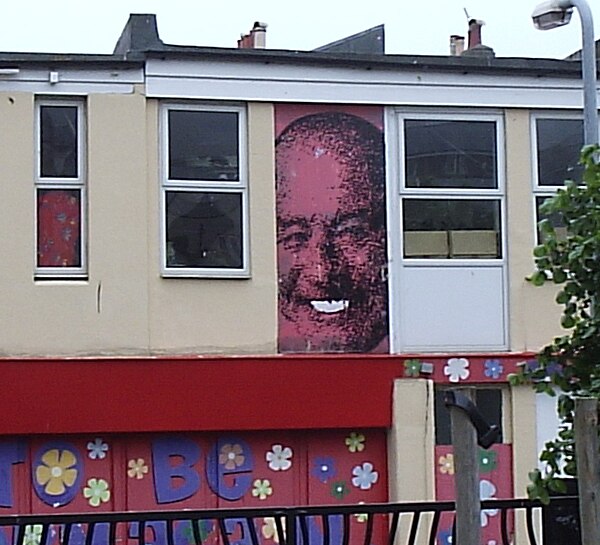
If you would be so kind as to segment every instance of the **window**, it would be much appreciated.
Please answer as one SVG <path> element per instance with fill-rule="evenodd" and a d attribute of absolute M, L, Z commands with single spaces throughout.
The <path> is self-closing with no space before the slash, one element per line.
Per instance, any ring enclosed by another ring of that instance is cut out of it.
<path fill-rule="evenodd" d="M 392 259 L 390 265 L 390 326 L 392 352 L 451 352 L 506 350 L 508 344 L 507 279 L 504 232 L 505 187 L 504 128 L 502 115 L 498 112 L 466 110 L 422 111 L 399 108 L 388 112 L 387 164 L 391 198 L 388 205 L 389 221 L 388 242 Z M 464 324 L 478 324 L 465 328 Z"/>
<path fill-rule="evenodd" d="M 85 164 L 85 128 L 84 105 L 82 101 L 42 99 L 36 103 L 36 130 L 37 154 L 35 184 L 36 212 L 36 259 L 35 278 L 76 278 L 87 277 L 85 238 L 85 219 L 86 187 Z"/>
<path fill-rule="evenodd" d="M 162 111 L 163 141 L 163 166 L 162 189 L 163 223 L 162 270 L 163 276 L 196 276 L 247 277 L 249 273 L 248 254 L 246 144 L 245 134 L 246 125 L 244 108 L 232 106 L 217 107 L 205 105 L 165 105 Z"/>
<path fill-rule="evenodd" d="M 540 207 L 547 198 L 553 196 L 558 187 L 562 187 L 566 179 L 581 181 L 583 170 L 582 166 L 578 164 L 584 136 L 582 119 L 571 116 L 559 116 L 553 113 L 553 117 L 537 116 L 533 118 L 532 132 L 534 140 L 535 173 L 534 200 L 536 225 L 543 219 L 549 219 L 559 236 L 564 229 L 561 219 L 558 215 L 544 216 L 540 211 Z M 536 237 L 540 240 L 539 229 Z"/>
<path fill-rule="evenodd" d="M 497 123 L 493 120 L 473 118 L 458 119 L 425 117 L 417 119 L 404 118 L 403 122 L 404 160 L 404 197 L 402 203 L 403 231 L 403 254 L 406 259 L 478 259 L 502 257 L 501 218 L 501 200 L 499 196 Z"/>
<path fill-rule="evenodd" d="M 494 424 L 500 427 L 500 435 L 497 442 L 500 443 L 504 442 L 502 426 L 503 422 L 503 393 L 501 389 L 497 388 L 477 388 L 475 391 L 475 404 L 486 422 L 491 425 Z M 435 437 L 436 445 L 452 445 L 450 410 L 444 405 L 444 398 L 445 388 L 435 388 Z"/>

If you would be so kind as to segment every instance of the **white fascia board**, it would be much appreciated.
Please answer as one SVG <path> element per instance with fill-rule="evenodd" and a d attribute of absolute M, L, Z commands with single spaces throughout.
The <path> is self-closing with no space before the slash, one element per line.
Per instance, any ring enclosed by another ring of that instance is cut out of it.
<path fill-rule="evenodd" d="M 582 107 L 581 79 L 467 74 L 410 70 L 373 70 L 304 66 L 264 65 L 264 63 L 168 61 L 149 59 L 146 68 L 146 91 L 148 97 L 280 102 L 307 102 L 426 106 L 510 107 L 531 108 L 557 108 L 574 109 Z"/>
<path fill-rule="evenodd" d="M 59 67 L 53 69 L 47 68 L 24 68 L 19 70 L 18 74 L 7 76 L 0 76 L 0 91 L 17 91 L 53 94 L 69 94 L 84 95 L 94 93 L 113 93 L 124 94 L 133 92 L 133 86 L 144 82 L 144 74 L 142 69 L 111 69 L 107 68 L 91 69 L 77 69 L 69 68 L 63 69 Z M 50 83 L 50 72 L 58 73 L 58 82 Z"/>

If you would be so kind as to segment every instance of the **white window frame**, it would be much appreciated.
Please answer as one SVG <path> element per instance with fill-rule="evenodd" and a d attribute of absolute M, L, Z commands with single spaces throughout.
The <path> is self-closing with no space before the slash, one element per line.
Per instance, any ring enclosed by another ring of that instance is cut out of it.
<path fill-rule="evenodd" d="M 402 271 L 408 268 L 431 267 L 448 268 L 459 267 L 502 268 L 503 285 L 508 287 L 507 246 L 506 174 L 505 137 L 505 116 L 498 110 L 451 109 L 429 110 L 394 107 L 386 109 L 385 122 L 386 153 L 387 205 L 389 281 L 389 303 L 390 349 L 391 353 L 397 353 L 404 350 L 401 337 L 401 308 L 402 302 L 399 295 L 402 281 Z M 443 120 L 454 121 L 494 121 L 496 128 L 496 150 L 497 188 L 489 189 L 431 188 L 414 188 L 406 187 L 404 128 L 404 120 Z M 406 198 L 496 200 L 500 202 L 500 225 L 501 233 L 500 242 L 501 258 L 404 258 L 404 223 L 402 201 Z M 503 350 L 510 345 L 508 298 L 508 289 L 503 290 L 503 318 L 505 326 L 503 348 L 493 348 Z M 447 349 L 452 353 L 456 349 Z"/>
<path fill-rule="evenodd" d="M 160 202 L 161 214 L 160 229 L 160 271 L 162 277 L 207 278 L 250 278 L 249 223 L 248 169 L 247 132 L 247 114 L 245 106 L 233 104 L 221 104 L 166 102 L 160 105 L 160 149 L 161 153 L 160 170 Z M 167 267 L 167 246 L 166 242 L 167 228 L 166 193 L 175 191 L 205 193 L 231 193 L 241 195 L 242 229 L 242 268 L 219 268 Z M 169 132 L 168 113 L 173 110 L 228 112 L 235 112 L 238 116 L 238 161 L 239 181 L 202 180 L 179 180 L 169 178 Z"/>
<path fill-rule="evenodd" d="M 34 206 L 35 215 L 34 234 L 34 279 L 87 279 L 88 275 L 87 242 L 88 244 L 87 227 L 87 148 L 86 143 L 87 137 L 86 106 L 84 98 L 68 98 L 38 97 L 35 102 L 35 149 Z M 38 190 L 61 190 L 80 190 L 80 267 L 39 267 L 38 262 Z M 41 177 L 41 108 L 45 106 L 75 107 L 77 111 L 77 177 Z"/>
<path fill-rule="evenodd" d="M 540 243 L 538 231 L 538 215 L 537 198 L 546 198 L 554 196 L 559 188 L 564 187 L 564 185 L 540 185 L 539 176 L 539 160 L 537 130 L 537 121 L 541 119 L 562 120 L 580 120 L 582 123 L 582 143 L 583 141 L 583 119 L 582 114 L 577 112 L 551 111 L 546 111 L 542 112 L 533 112 L 530 117 L 531 153 L 532 160 L 531 164 L 532 196 L 533 194 L 532 204 L 533 230 L 536 244 Z"/>
<path fill-rule="evenodd" d="M 399 181 L 398 193 L 400 197 L 398 207 L 398 218 L 400 230 L 400 251 L 399 256 L 402 262 L 416 266 L 420 265 L 429 266 L 433 265 L 442 266 L 463 266 L 467 264 L 471 266 L 505 263 L 507 250 L 506 241 L 505 181 L 504 132 L 504 119 L 500 113 L 476 112 L 469 113 L 463 112 L 450 113 L 446 111 L 440 112 L 428 112 L 404 110 L 394 112 L 398 141 L 397 167 L 396 175 Z M 406 186 L 404 120 L 461 121 L 474 121 L 494 122 L 496 130 L 496 154 L 497 188 L 484 189 L 470 188 L 415 188 Z M 420 258 L 404 257 L 404 223 L 402 203 L 403 199 L 446 200 L 473 200 L 477 201 L 488 200 L 500 202 L 500 222 L 501 236 L 499 241 L 501 258 Z"/>

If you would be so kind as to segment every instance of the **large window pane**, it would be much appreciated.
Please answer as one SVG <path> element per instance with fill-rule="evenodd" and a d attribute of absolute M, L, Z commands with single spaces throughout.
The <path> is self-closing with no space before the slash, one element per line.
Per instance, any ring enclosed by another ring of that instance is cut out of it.
<path fill-rule="evenodd" d="M 538 185 L 543 186 L 560 186 L 568 179 L 581 181 L 583 169 L 578 163 L 581 150 L 583 146 L 583 121 L 575 119 L 536 119 L 536 125 L 538 164 Z"/>
<path fill-rule="evenodd" d="M 70 190 L 58 189 L 38 189 L 37 194 L 37 217 L 38 221 L 37 238 L 37 267 L 81 267 L 81 191 L 77 189 Z"/>
<path fill-rule="evenodd" d="M 242 193 L 166 191 L 166 236 L 167 240 L 166 257 L 168 267 L 203 268 L 243 268 L 242 217 Z"/>
<path fill-rule="evenodd" d="M 496 122 L 485 121 L 407 120 L 404 125 L 406 158 L 406 186 L 412 188 L 460 188 L 493 189 L 498 188 L 496 150 Z"/>
<path fill-rule="evenodd" d="M 404 256 L 409 258 L 501 258 L 500 200 L 454 199 L 403 199 L 404 241 Z"/>
<path fill-rule="evenodd" d="M 41 140 L 40 159 L 40 177 L 61 178 L 78 178 L 78 147 L 77 106 L 53 106 L 45 105 L 40 107 L 40 136 Z"/>
<path fill-rule="evenodd" d="M 175 180 L 239 181 L 238 112 L 225 112 L 182 110 L 170 110 L 168 114 L 169 146 L 168 177 Z"/>

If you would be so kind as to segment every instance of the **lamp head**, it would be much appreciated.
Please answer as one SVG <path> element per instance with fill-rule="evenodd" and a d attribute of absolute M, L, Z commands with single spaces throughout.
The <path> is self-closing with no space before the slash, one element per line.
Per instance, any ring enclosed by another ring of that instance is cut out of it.
<path fill-rule="evenodd" d="M 562 2 L 555 0 L 550 0 L 537 5 L 532 14 L 533 23 L 538 30 L 547 30 L 566 25 L 569 23 L 572 15 L 573 9 L 572 7 L 561 7 Z"/>

